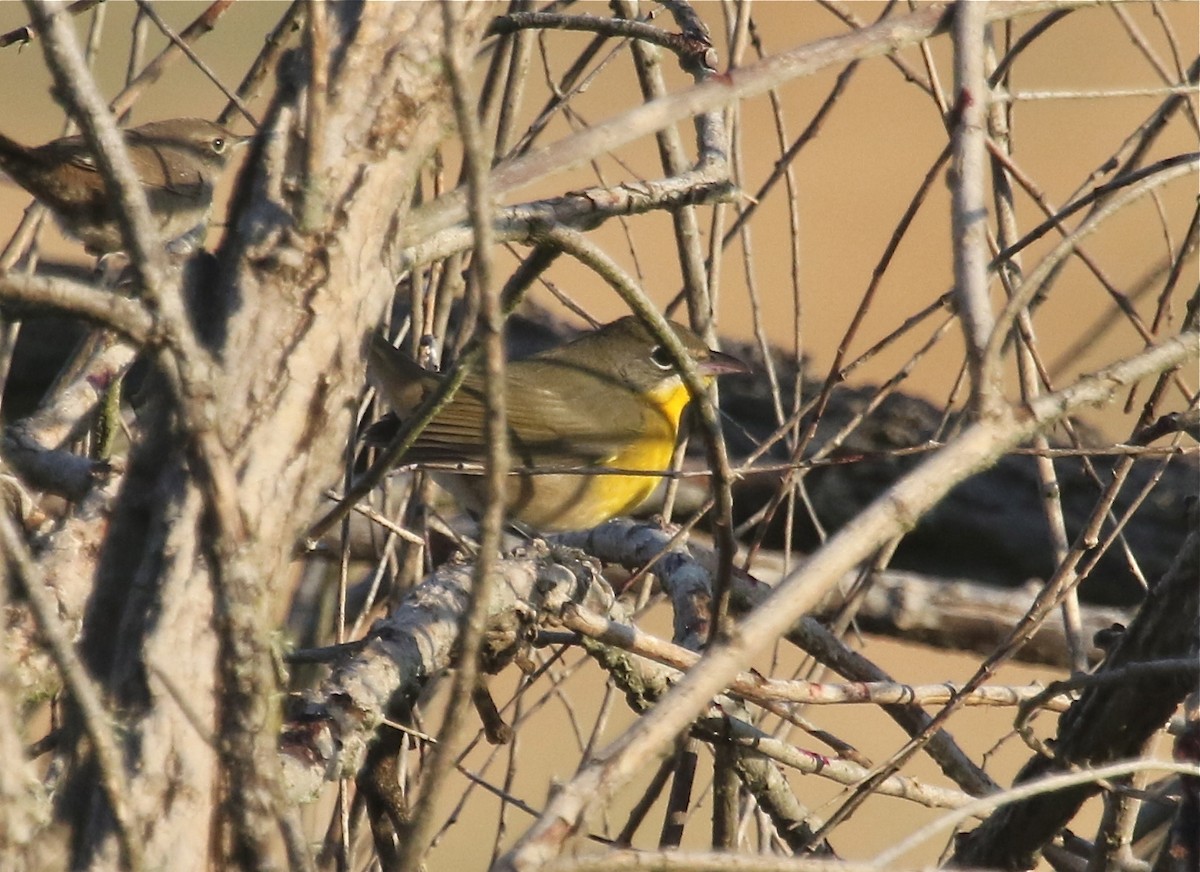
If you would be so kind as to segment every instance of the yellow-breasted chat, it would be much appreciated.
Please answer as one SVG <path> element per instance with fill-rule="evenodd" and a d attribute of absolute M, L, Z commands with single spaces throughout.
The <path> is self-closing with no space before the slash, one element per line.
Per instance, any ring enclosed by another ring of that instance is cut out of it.
<path fill-rule="evenodd" d="M 557 347 L 508 364 L 505 375 L 507 420 L 513 466 L 528 470 L 578 468 L 581 472 L 513 473 L 507 487 L 506 508 L 509 518 L 546 531 L 584 529 L 631 511 L 648 498 L 660 479 L 652 475 L 588 474 L 588 470 L 603 467 L 647 473 L 664 471 L 669 467 L 683 411 L 691 397 L 669 353 L 639 320 L 629 315 Z M 401 461 L 416 463 L 481 463 L 485 456 L 482 373 L 472 371 L 449 403 L 433 418 Z M 437 388 L 443 376 L 424 369 L 378 335 L 371 343 L 369 374 L 389 406 L 402 419 Z M 749 371 L 747 366 L 735 357 L 711 349 L 689 328 L 670 322 L 673 329 L 707 383 L 720 374 Z M 482 479 L 479 475 L 435 474 L 436 479 L 470 510 L 482 508 Z"/>

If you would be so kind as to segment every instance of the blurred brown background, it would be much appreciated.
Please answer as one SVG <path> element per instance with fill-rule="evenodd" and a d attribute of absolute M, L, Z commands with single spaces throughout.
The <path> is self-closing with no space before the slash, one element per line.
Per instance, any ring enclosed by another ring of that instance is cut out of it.
<path fill-rule="evenodd" d="M 881 57 L 862 64 L 822 129 L 795 163 L 801 224 L 800 255 L 801 349 L 822 377 L 898 220 L 947 136 L 932 102 Z M 1052 202 L 1060 206 L 1159 104 L 1163 95 L 1022 101 L 1014 114 L 1015 159 Z M 1162 80 L 1109 7 L 1079 9 L 1037 41 L 1016 66 L 1012 85 L 1022 91 L 1159 89 Z M 1073 260 L 1034 319 L 1045 360 L 1056 365 L 1055 384 L 1143 348 L 1140 338 L 1124 322 L 1096 330 L 1113 305 L 1095 279 Z M 890 267 L 850 356 L 859 353 L 951 286 L 948 189 L 937 183 Z M 1116 285 L 1129 295 L 1182 238 L 1196 201 L 1195 178 L 1190 177 L 1127 210 L 1086 244 Z M 752 226 L 752 270 L 769 339 L 791 348 L 794 304 L 785 188 L 774 188 Z M 1 130 L 22 142 L 39 143 L 62 134 L 63 113 L 50 96 L 50 80 L 37 45 L 0 49 Z M 665 304 L 681 286 L 669 217 L 653 215 L 609 223 L 593 237 L 641 278 L 655 300 Z M 259 0 L 236 3 L 197 50 L 227 84 L 235 86 L 285 4 Z M 753 13 L 765 52 L 772 53 L 846 31 L 846 27 L 814 2 L 757 3 Z M 137 106 L 132 123 L 179 115 L 214 116 L 225 103 L 216 88 L 188 64 L 176 64 Z M 866 858 L 932 813 L 898 800 L 876 799 L 835 835 L 834 844 L 848 859 Z M 537 734 L 546 744 L 513 748 L 525 767 L 513 791 L 536 806 L 547 775 L 568 776 L 578 759 L 571 741 L 556 749 L 549 738 L 570 735 L 563 709 L 550 707 Z M 1198 3 L 1137 4 L 1122 7 L 1170 69 L 1176 63 L 1164 27 L 1171 25 L 1185 67 L 1198 53 Z M 865 652 L 906 680 L 926 682 L 967 678 L 978 659 L 866 639 Z M 736 148 L 747 193 L 755 190 L 780 154 L 768 102 L 760 97 L 739 107 L 741 136 Z M 832 707 L 812 712 L 812 719 L 852 741 L 868 756 L 881 761 L 902 743 L 901 733 L 868 707 Z M 630 64 L 618 57 L 573 105 L 583 121 L 605 120 L 640 101 Z M 97 77 L 106 95 L 116 94 L 123 80 L 134 4 L 109 1 Z M 914 370 L 907 389 L 943 406 L 963 355 L 957 327 Z M 721 271 L 719 322 L 724 333 L 748 338 L 753 326 L 745 269 L 734 244 Z M 562 259 L 549 276 L 600 320 L 620 314 L 621 302 L 587 270 Z M 789 140 L 803 130 L 829 92 L 839 68 L 785 85 L 781 92 Z M 661 175 L 653 143 L 641 141 L 598 163 L 606 182 Z M 961 714 L 954 732 L 972 754 L 979 754 L 1001 738 L 1012 718 L 979 709 Z M 887 379 L 930 332 L 927 324 L 854 374 L 855 384 Z M 1198 148 L 1196 131 L 1184 115 L 1176 117 L 1147 162 Z M 549 61 L 557 79 L 588 37 L 556 32 L 545 35 Z M 434 855 L 447 868 L 486 857 L 491 844 L 461 844 L 460 827 Z M 0 239 L 15 229 L 29 197 L 0 179 Z M 586 167 L 517 193 L 521 200 L 598 183 Z M 728 59 L 723 6 L 699 1 L 724 65 Z M 42 254 L 49 258 L 83 259 L 82 249 L 51 230 L 43 234 Z M 988 766 L 1004 781 L 1028 752 L 1012 739 Z M 175 28 L 183 28 L 205 4 L 170 2 L 155 7 Z M 822 779 L 794 779 L 801 797 L 818 806 L 837 791 Z M 1091 418 L 1117 439 L 1127 435 L 1131 420 L 1116 408 Z M 944 88 L 953 82 L 946 42 L 940 38 L 931 48 Z M 18 3 L 1 3 L 0 32 L 25 23 L 24 8 Z M 1014 666 L 999 681 L 1051 680 L 1046 670 Z M 489 828 L 497 801 L 478 792 L 471 808 Z M 1018 193 L 1019 219 L 1024 230 L 1042 220 L 1033 203 Z M 866 2 L 847 5 L 864 23 L 873 20 L 884 6 Z M 540 141 L 558 140 L 572 128 L 560 114 Z M 911 773 L 941 784 L 941 777 L 920 757 Z M 1051 235 L 1026 253 L 1027 268 L 1057 240 Z M 606 735 L 613 735 L 628 718 L 620 702 Z M 529 96 L 522 120 L 533 117 L 545 97 Z M 1155 301 L 1153 292 L 1136 301 L 1149 322 Z M 607 3 L 580 3 L 575 8 L 605 16 Z M 673 88 L 686 87 L 687 79 L 667 63 Z M 914 859 L 929 863 L 941 846 L 936 841 Z M 915 69 L 924 69 L 917 50 L 902 55 Z M 151 32 L 149 57 L 163 45 L 163 37 Z M 521 832 L 526 820 L 510 815 L 510 832 Z M 578 711 L 579 721 L 590 724 L 592 711 Z M 585 708 L 600 701 L 579 693 Z"/>

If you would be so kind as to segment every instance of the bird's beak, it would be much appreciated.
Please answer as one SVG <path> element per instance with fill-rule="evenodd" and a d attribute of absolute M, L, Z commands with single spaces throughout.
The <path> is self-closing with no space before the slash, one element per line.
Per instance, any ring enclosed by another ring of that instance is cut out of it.
<path fill-rule="evenodd" d="M 697 362 L 697 368 L 701 375 L 714 377 L 719 375 L 732 374 L 743 374 L 752 372 L 751 367 L 737 357 L 718 351 L 710 350 L 706 359 Z"/>

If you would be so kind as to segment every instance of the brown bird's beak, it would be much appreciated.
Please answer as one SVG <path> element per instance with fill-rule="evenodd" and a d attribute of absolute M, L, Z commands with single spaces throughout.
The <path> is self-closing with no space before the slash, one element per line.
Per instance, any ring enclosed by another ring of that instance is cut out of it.
<path fill-rule="evenodd" d="M 710 350 L 706 359 L 697 362 L 697 368 L 702 376 L 716 376 L 728 374 L 743 374 L 752 372 L 752 368 L 737 357 L 715 350 Z"/>

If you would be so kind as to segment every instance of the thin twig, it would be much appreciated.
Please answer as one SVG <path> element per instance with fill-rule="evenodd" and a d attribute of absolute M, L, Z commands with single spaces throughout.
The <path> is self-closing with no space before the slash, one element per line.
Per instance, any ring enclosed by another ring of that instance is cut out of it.
<path fill-rule="evenodd" d="M 232 102 L 236 104 L 239 110 L 250 123 L 257 129 L 258 121 L 236 94 L 228 88 L 211 68 L 192 48 L 188 39 L 183 35 L 176 33 L 157 12 L 148 0 L 137 0 L 139 6 L 172 43 Z M 214 22 L 233 0 L 218 0 L 208 10 L 189 27 L 192 36 L 196 37 L 211 30 Z M 131 86 L 125 90 L 130 92 L 135 86 Z M 155 69 L 155 79 L 159 73 Z"/>
<path fill-rule="evenodd" d="M 1109 201 L 1060 242 L 1025 279 L 1015 291 L 996 321 L 996 326 L 991 335 L 986 352 L 989 356 L 996 357 L 1005 341 L 1009 327 L 1019 311 L 1029 304 L 1053 273 L 1060 262 L 1077 249 L 1080 241 L 1100 228 L 1106 219 L 1120 213 L 1130 203 L 1175 179 L 1200 169 L 1200 161 L 1194 158 L 1154 175 Z M 1133 324 L 1146 342 L 1151 344 L 1155 339 L 1134 312 Z"/>
<path fill-rule="evenodd" d="M 22 46 L 37 38 L 38 31 L 33 24 L 29 24 L 0 35 L 0 49 L 19 42 Z M 76 0 L 65 7 L 65 13 L 72 16 L 78 16 L 103 3 L 105 0 Z"/>
<path fill-rule="evenodd" d="M 214 29 L 217 22 L 232 5 L 233 0 L 215 0 L 181 32 L 176 34 L 165 22 L 150 3 L 139 0 L 139 18 L 150 19 L 168 38 L 169 44 L 133 78 L 125 86 L 112 100 L 110 107 L 115 115 L 122 116 L 128 112 L 146 89 L 160 79 L 169 66 L 181 56 L 188 56 L 222 91 L 227 90 L 207 65 L 202 62 L 191 48 L 191 44 Z M 257 129 L 258 124 L 239 102 L 239 107 Z"/>

